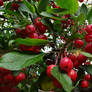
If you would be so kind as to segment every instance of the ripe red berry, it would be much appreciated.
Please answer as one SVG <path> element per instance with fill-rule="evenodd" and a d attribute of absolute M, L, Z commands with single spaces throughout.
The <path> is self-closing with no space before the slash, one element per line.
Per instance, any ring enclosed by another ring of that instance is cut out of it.
<path fill-rule="evenodd" d="M 79 39 L 77 39 L 76 41 L 75 39 L 74 45 L 78 48 L 82 48 L 83 44 L 84 44 L 83 40 Z"/>
<path fill-rule="evenodd" d="M 85 37 L 85 41 L 88 42 L 92 42 L 92 34 L 88 33 L 90 34 L 86 34 Z"/>
<path fill-rule="evenodd" d="M 47 37 L 45 35 L 41 35 L 40 34 L 39 39 L 42 39 L 47 40 Z"/>
<path fill-rule="evenodd" d="M 71 62 L 75 62 L 77 59 L 77 58 L 74 54 L 69 54 L 69 56 L 68 57 L 73 61 Z"/>
<path fill-rule="evenodd" d="M 29 37 L 34 39 L 38 39 L 39 37 L 37 33 L 32 33 L 34 34 L 29 34 Z"/>
<path fill-rule="evenodd" d="M 26 27 L 26 33 L 31 34 L 29 33 L 34 33 L 35 31 L 35 26 L 32 24 L 28 25 Z"/>
<path fill-rule="evenodd" d="M 21 29 L 17 29 L 15 30 L 16 34 L 21 34 Z"/>
<path fill-rule="evenodd" d="M 88 88 L 89 84 L 88 81 L 84 80 L 80 82 L 82 83 L 79 85 L 83 88 Z"/>
<path fill-rule="evenodd" d="M 60 68 L 65 71 L 67 71 L 67 72 L 73 68 L 73 64 L 71 60 L 72 59 L 67 58 L 69 57 L 63 57 L 65 58 L 61 59 L 60 64 Z"/>
<path fill-rule="evenodd" d="M 89 81 L 90 79 L 91 81 L 91 76 L 92 75 L 88 74 L 84 76 L 84 79 Z"/>
<path fill-rule="evenodd" d="M 0 6 L 3 6 L 3 0 L 0 0 Z"/>
<path fill-rule="evenodd" d="M 84 49 L 84 51 L 92 54 L 92 43 L 88 43 L 88 45 L 87 43 Z"/>
<path fill-rule="evenodd" d="M 92 24 L 88 24 L 90 25 L 87 25 L 85 29 L 87 33 L 92 33 Z"/>
<path fill-rule="evenodd" d="M 87 57 L 82 54 L 78 54 L 80 55 L 77 57 L 77 59 L 79 63 L 80 64 L 84 63 L 85 61 L 86 63 Z"/>
<path fill-rule="evenodd" d="M 53 78 L 53 84 L 55 87 L 56 88 L 62 88 L 62 86 L 57 79 Z"/>
<path fill-rule="evenodd" d="M 20 72 L 16 77 L 16 81 L 20 81 L 18 82 L 25 80 L 26 77 L 24 73 L 22 72 Z"/>
<path fill-rule="evenodd" d="M 19 8 L 19 4 L 17 3 L 12 3 L 12 9 L 17 10 Z"/>
<path fill-rule="evenodd" d="M 38 16 L 35 20 L 35 25 L 36 23 L 37 27 L 40 27 L 42 24 L 40 16 L 39 18 Z"/>
<path fill-rule="evenodd" d="M 79 68 L 80 65 L 77 59 L 74 63 L 73 61 L 73 67 L 78 68 Z"/>
<path fill-rule="evenodd" d="M 79 2 L 84 2 L 84 0 L 79 0 Z"/>
<path fill-rule="evenodd" d="M 18 89 L 17 88 L 13 88 L 12 87 L 11 92 L 18 92 Z"/>
<path fill-rule="evenodd" d="M 12 81 L 13 79 L 13 75 L 11 74 L 9 74 L 5 76 L 4 79 L 6 81 Z"/>
<path fill-rule="evenodd" d="M 73 82 L 76 80 L 77 76 L 77 72 L 74 70 L 72 69 L 67 73 L 70 78 L 71 78 Z"/>
<path fill-rule="evenodd" d="M 55 67 L 57 66 L 55 65 L 50 65 L 47 67 L 47 71 L 46 72 L 49 77 L 52 77 L 51 70 Z"/>

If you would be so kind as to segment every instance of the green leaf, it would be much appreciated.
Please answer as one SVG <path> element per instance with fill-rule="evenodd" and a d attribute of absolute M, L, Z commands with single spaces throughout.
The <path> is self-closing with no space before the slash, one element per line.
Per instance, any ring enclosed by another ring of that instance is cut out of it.
<path fill-rule="evenodd" d="M 86 52 L 80 51 L 80 53 L 87 57 L 92 58 L 92 54 Z"/>
<path fill-rule="evenodd" d="M 88 66 L 85 65 L 80 67 L 85 70 L 87 72 L 92 75 L 92 65 L 88 65 Z"/>
<path fill-rule="evenodd" d="M 68 1 L 64 0 L 55 0 L 57 4 L 58 5 L 62 8 L 69 10 L 65 12 L 67 13 L 65 14 L 69 14 L 76 13 L 78 10 L 79 5 L 78 4 L 78 0 L 66 0 Z"/>
<path fill-rule="evenodd" d="M 85 17 L 84 13 L 82 13 L 77 17 L 77 21 L 80 22 L 84 22 L 85 21 Z"/>
<path fill-rule="evenodd" d="M 61 8 L 50 8 L 52 9 L 48 9 L 47 12 L 50 13 L 54 14 L 61 13 L 65 11 L 67 11 L 67 9 Z"/>
<path fill-rule="evenodd" d="M 39 14 L 45 17 L 52 18 L 50 19 L 62 20 L 61 18 L 53 16 L 52 14 L 46 12 L 42 12 Z"/>
<path fill-rule="evenodd" d="M 26 39 L 20 38 L 18 38 L 14 41 L 19 44 L 23 44 L 27 46 L 35 46 L 44 45 L 48 43 L 48 40 L 38 39 L 24 38 Z"/>
<path fill-rule="evenodd" d="M 41 61 L 44 55 L 44 54 L 33 55 L 27 54 L 16 52 L 11 52 L 9 53 L 8 53 L 2 56 L 1 60 L 0 61 L 0 67 L 3 67 L 10 70 L 20 70 L 25 67 L 32 65 Z M 26 65 L 26 63 L 27 63 L 27 64 Z M 24 66 L 24 64 L 25 64 L 25 65 Z"/>
<path fill-rule="evenodd" d="M 80 13 L 81 13 L 85 14 L 85 18 L 87 16 L 88 12 L 87 6 L 85 4 L 82 4 L 81 8 L 80 6 Z"/>
<path fill-rule="evenodd" d="M 40 12 L 45 11 L 49 2 L 49 0 L 40 0 L 38 6 L 39 13 Z"/>
<path fill-rule="evenodd" d="M 87 19 L 90 24 L 92 23 L 92 7 L 88 14 Z"/>
<path fill-rule="evenodd" d="M 53 76 L 54 77 L 59 81 L 66 92 L 71 92 L 72 90 L 72 81 L 67 74 L 64 74 L 60 72 L 59 71 L 58 67 L 54 67 L 52 70 L 52 72 L 51 72 Z"/>
<path fill-rule="evenodd" d="M 24 12 L 31 13 L 31 12 L 27 6 L 25 4 L 21 3 L 19 9 L 19 10 Z"/>
<path fill-rule="evenodd" d="M 30 3 L 26 0 L 23 0 L 23 1 L 26 6 L 30 11 L 30 12 L 35 13 L 35 7 Z"/>

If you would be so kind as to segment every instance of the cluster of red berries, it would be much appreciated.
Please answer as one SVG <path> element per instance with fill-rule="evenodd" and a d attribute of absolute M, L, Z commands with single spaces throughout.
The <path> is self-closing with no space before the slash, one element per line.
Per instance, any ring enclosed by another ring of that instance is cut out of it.
<path fill-rule="evenodd" d="M 73 68 L 73 64 L 70 58 L 66 57 L 62 58 L 60 61 L 60 65 L 59 65 L 61 70 L 65 71 L 66 73 L 67 71 L 67 74 L 71 79 L 73 82 L 76 80 L 77 76 L 77 72 L 73 69 L 71 68 Z M 51 71 L 53 67 L 56 67 L 56 65 L 49 65 L 47 68 L 47 75 L 51 78 L 52 77 L 54 81 L 53 82 L 55 83 L 53 83 L 57 89 L 58 88 L 61 88 L 62 87 L 60 83 L 52 76 Z M 55 82 L 55 80 L 56 80 L 56 81 Z M 57 85 L 55 85 L 55 84 L 56 84 Z"/>
<path fill-rule="evenodd" d="M 27 25 L 25 29 L 18 29 L 16 30 L 16 34 L 23 38 L 30 37 L 28 38 L 38 39 L 42 39 L 47 40 L 47 38 L 44 34 L 48 28 L 46 28 L 48 27 L 41 22 L 41 18 L 39 17 L 38 16 L 35 20 L 35 24 L 31 24 Z M 31 51 L 36 53 L 40 52 L 41 48 L 41 46 L 26 46 L 21 44 L 19 47 L 22 51 Z"/>
<path fill-rule="evenodd" d="M 83 88 L 88 88 L 89 86 L 89 82 L 91 79 L 91 75 L 90 74 L 86 74 L 84 77 L 84 79 L 80 82 L 80 86 Z"/>
<path fill-rule="evenodd" d="M 63 20 L 62 19 L 61 24 L 62 29 L 66 29 L 72 25 L 74 25 L 74 24 L 73 20 L 72 20 L 70 15 L 68 14 L 64 15 L 62 18 L 67 20 Z"/>
<path fill-rule="evenodd" d="M 80 54 L 77 56 L 76 56 L 73 54 L 69 54 L 68 58 L 69 57 L 72 61 L 73 63 L 73 67 L 78 68 L 80 67 L 78 66 L 80 66 L 84 63 L 86 62 L 87 58 L 87 57 L 82 54 Z"/>
<path fill-rule="evenodd" d="M 88 24 L 90 25 L 87 25 L 85 29 L 86 31 L 85 40 L 87 44 L 86 45 L 84 49 L 84 51 L 85 51 L 92 54 L 92 24 Z"/>
<path fill-rule="evenodd" d="M 18 10 L 19 6 L 19 4 L 15 2 L 14 1 L 11 5 L 11 9 L 14 10 Z M 3 6 L 4 5 L 3 0 L 0 0 L 0 6 Z M 8 1 L 9 0 L 7 0 L 7 1 Z"/>
<path fill-rule="evenodd" d="M 19 83 L 23 81 L 26 77 L 24 73 L 22 72 L 21 72 L 16 76 L 14 76 L 12 72 L 9 70 L 4 68 L 0 68 L 0 91 L 3 92 L 18 92 L 18 89 L 16 87 L 18 84 Z"/>

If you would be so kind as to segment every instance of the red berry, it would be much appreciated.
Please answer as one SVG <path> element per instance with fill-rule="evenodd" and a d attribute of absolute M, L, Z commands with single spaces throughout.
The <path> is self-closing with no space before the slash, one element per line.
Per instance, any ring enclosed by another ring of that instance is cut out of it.
<path fill-rule="evenodd" d="M 83 44 L 84 44 L 83 40 L 79 39 L 77 39 L 76 41 L 75 39 L 74 45 L 78 48 L 82 48 Z"/>
<path fill-rule="evenodd" d="M 55 65 L 49 65 L 47 68 L 47 72 L 46 72 L 49 77 L 52 77 L 51 70 L 55 67 L 57 66 Z"/>
<path fill-rule="evenodd" d="M 57 79 L 53 78 L 53 85 L 57 88 L 62 88 L 62 87 L 60 83 Z"/>
<path fill-rule="evenodd" d="M 88 81 L 84 80 L 80 82 L 82 83 L 79 85 L 83 88 L 88 88 L 89 84 Z"/>
<path fill-rule="evenodd" d="M 68 57 L 73 61 L 71 62 L 75 62 L 77 59 L 77 58 L 74 54 L 69 54 L 69 56 Z"/>
<path fill-rule="evenodd" d="M 3 6 L 3 0 L 0 0 L 0 6 Z"/>
<path fill-rule="evenodd" d="M 18 89 L 17 88 L 13 88 L 12 87 L 11 92 L 18 92 Z"/>
<path fill-rule="evenodd" d="M 92 43 L 88 43 L 88 45 L 87 43 L 84 49 L 84 51 L 92 54 Z"/>
<path fill-rule="evenodd" d="M 9 74 L 5 76 L 4 79 L 6 81 L 12 81 L 13 79 L 13 75 L 11 74 Z"/>
<path fill-rule="evenodd" d="M 92 63 L 88 62 L 84 62 L 84 65 L 90 65 Z"/>
<path fill-rule="evenodd" d="M 35 19 L 35 24 L 40 27 L 42 24 L 41 19 L 42 18 L 38 17 Z"/>
<path fill-rule="evenodd" d="M 92 34 L 88 33 L 90 34 L 86 34 L 85 37 L 85 41 L 88 42 L 92 42 Z"/>
<path fill-rule="evenodd" d="M 35 26 L 32 24 L 28 25 L 26 27 L 26 33 L 31 34 L 29 33 L 34 33 L 35 31 Z"/>
<path fill-rule="evenodd" d="M 91 81 L 91 76 L 92 75 L 88 74 L 84 76 L 84 79 L 89 81 L 90 79 Z"/>
<path fill-rule="evenodd" d="M 84 0 L 79 0 L 79 2 L 84 2 Z"/>
<path fill-rule="evenodd" d="M 73 61 L 73 67 L 78 68 L 79 68 L 80 65 L 77 59 L 74 63 Z"/>
<path fill-rule="evenodd" d="M 80 64 L 84 63 L 85 61 L 86 63 L 87 57 L 82 54 L 78 54 L 80 55 L 77 57 L 77 59 L 79 63 Z"/>
<path fill-rule="evenodd" d="M 41 35 L 40 34 L 39 39 L 42 39 L 47 40 L 47 37 L 45 35 Z"/>
<path fill-rule="evenodd" d="M 88 25 L 87 25 L 85 29 L 87 33 L 92 33 L 92 24 Z"/>
<path fill-rule="evenodd" d="M 22 72 L 20 72 L 16 77 L 16 81 L 20 81 L 18 82 L 25 80 L 26 77 L 24 73 Z"/>
<path fill-rule="evenodd" d="M 69 57 L 63 57 L 65 58 L 61 59 L 60 64 L 60 68 L 65 71 L 67 71 L 67 72 L 73 68 L 73 64 L 71 60 L 72 59 L 67 58 Z"/>
<path fill-rule="evenodd" d="M 77 72 L 74 70 L 72 69 L 67 73 L 70 78 L 71 78 L 73 82 L 76 80 L 77 76 Z"/>
<path fill-rule="evenodd" d="M 12 3 L 12 7 L 15 11 L 16 10 L 19 8 L 19 4 L 17 3 Z"/>
<path fill-rule="evenodd" d="M 16 34 L 21 34 L 21 29 L 17 29 L 15 30 Z"/>
<path fill-rule="evenodd" d="M 30 34 L 29 37 L 34 39 L 38 39 L 39 37 L 37 33 L 32 33 L 34 34 Z"/>

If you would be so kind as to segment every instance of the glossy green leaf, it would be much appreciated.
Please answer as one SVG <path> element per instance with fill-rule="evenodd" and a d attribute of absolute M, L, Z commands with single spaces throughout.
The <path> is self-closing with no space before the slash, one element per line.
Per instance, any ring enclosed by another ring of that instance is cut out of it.
<path fill-rule="evenodd" d="M 87 6 L 85 4 L 82 4 L 81 8 L 80 6 L 80 13 L 86 14 L 84 15 L 87 16 L 88 12 Z"/>
<path fill-rule="evenodd" d="M 81 51 L 80 53 L 87 57 L 92 58 L 92 54 L 85 52 Z"/>
<path fill-rule="evenodd" d="M 92 7 L 88 14 L 87 19 L 90 24 L 92 23 Z"/>
<path fill-rule="evenodd" d="M 30 3 L 26 0 L 23 0 L 23 1 L 26 6 L 30 11 L 30 12 L 35 13 L 35 7 Z"/>
<path fill-rule="evenodd" d="M 66 0 L 68 1 L 64 0 L 55 0 L 57 4 L 58 5 L 62 8 L 67 9 L 69 10 L 64 13 L 68 14 L 75 13 L 78 11 L 79 4 L 78 6 L 78 0 Z"/>
<path fill-rule="evenodd" d="M 16 52 L 12 52 L 8 53 L 5 53 L 7 54 L 3 55 L 0 61 L 1 63 L 0 62 L 0 67 L 3 67 L 10 70 L 20 70 L 25 67 L 32 65 L 41 61 L 43 56 L 45 55 L 43 54 L 33 55 L 27 54 Z M 24 66 L 24 64 L 25 64 L 25 65 Z"/>
<path fill-rule="evenodd" d="M 52 9 L 48 9 L 47 12 L 50 13 L 54 14 L 61 13 L 65 11 L 67 11 L 67 9 L 61 8 L 50 8 Z"/>
<path fill-rule="evenodd" d="M 61 18 L 53 16 L 52 14 L 46 12 L 42 12 L 39 14 L 45 17 L 52 18 L 50 19 L 62 20 Z"/>
<path fill-rule="evenodd" d="M 49 2 L 49 0 L 40 0 L 38 6 L 39 13 L 40 12 L 45 11 L 47 6 Z"/>
<path fill-rule="evenodd" d="M 52 72 L 51 72 L 53 76 L 54 77 L 59 81 L 66 92 L 71 92 L 72 90 L 72 81 L 67 74 L 64 74 L 60 72 L 59 71 L 58 67 L 54 67 L 52 70 Z"/>
<path fill-rule="evenodd" d="M 38 39 L 24 38 L 26 39 L 20 38 L 18 38 L 14 41 L 19 44 L 23 44 L 27 46 L 35 46 L 44 45 L 48 43 L 48 40 Z"/>

